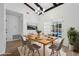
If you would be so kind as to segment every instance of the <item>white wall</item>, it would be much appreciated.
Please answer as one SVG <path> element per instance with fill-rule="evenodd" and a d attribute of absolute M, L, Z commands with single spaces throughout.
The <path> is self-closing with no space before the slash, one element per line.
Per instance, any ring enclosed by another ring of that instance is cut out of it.
<path fill-rule="evenodd" d="M 6 9 L 10 10 L 23 14 L 23 34 L 27 34 L 27 23 L 29 23 L 34 24 L 39 26 L 39 30 L 40 28 L 43 32 L 44 30 L 44 22 L 52 21 L 54 19 L 63 19 L 64 20 L 63 25 L 63 37 L 65 37 L 64 45 L 66 45 L 67 47 L 68 43 L 67 32 L 70 27 L 73 26 L 78 30 L 79 28 L 79 24 L 78 26 L 79 19 L 78 21 L 79 17 L 78 14 L 79 16 L 79 4 L 75 3 L 77 4 L 66 4 L 66 3 L 58 7 L 47 12 L 43 15 L 38 16 L 38 15 L 35 14 L 35 12 L 33 12 L 30 8 L 26 6 L 22 3 L 7 3 L 9 4 L 6 3 L 5 5 Z M 1 11 L 3 9 L 1 8 L 0 8 Z M 26 13 L 29 12 L 29 14 Z"/>
<path fill-rule="evenodd" d="M 66 3 L 60 6 L 45 13 L 46 14 L 39 16 L 41 17 L 40 28 L 41 29 L 43 30 L 43 22 L 53 21 L 51 20 L 56 19 L 60 19 L 58 20 L 62 19 L 63 21 L 63 37 L 65 38 L 64 45 L 68 46 L 68 43 L 67 32 L 70 27 L 75 27 L 79 32 L 79 4 L 75 3 L 77 4 L 73 3 L 69 3 L 69 4 Z"/>
<path fill-rule="evenodd" d="M 27 34 L 27 23 L 33 24 L 37 25 L 38 23 L 37 24 L 38 17 L 37 13 L 36 15 L 34 11 L 33 11 L 28 7 L 22 3 L 7 3 L 5 4 L 6 8 L 6 9 L 10 10 L 23 14 L 23 34 Z M 26 13 L 29 12 L 29 14 Z"/>
<path fill-rule="evenodd" d="M 9 10 L 19 13 L 23 14 L 23 34 L 27 34 L 27 20 L 30 20 L 28 22 L 35 24 L 34 23 L 36 24 L 37 22 L 37 18 L 38 18 L 36 14 L 30 9 L 22 3 L 6 3 L 4 4 L 0 4 L 0 54 L 5 52 L 6 44 L 6 30 L 5 32 L 6 26 L 6 9 Z M 29 14 L 25 13 L 28 12 L 29 12 Z M 5 5 L 5 6 L 4 7 L 4 5 Z M 4 8 L 5 8 L 5 9 L 4 10 Z"/>
<path fill-rule="evenodd" d="M 4 4 L 0 3 L 0 54 L 5 53 L 6 44 L 6 40 L 5 29 L 5 23 L 4 25 L 5 21 L 5 13 L 4 15 L 5 11 L 4 8 Z"/>
<path fill-rule="evenodd" d="M 35 12 L 33 12 L 30 8 L 26 6 L 22 3 L 4 3 L 6 4 L 0 3 L 0 54 L 4 53 L 5 52 L 6 44 L 6 9 L 9 10 L 19 13 L 23 14 L 23 34 L 27 34 L 27 23 L 36 24 L 37 26 L 38 22 L 37 24 L 38 20 L 37 22 L 38 18 L 38 15 L 35 14 Z M 29 12 L 29 14 L 26 13 Z M 29 21 L 28 22 L 28 20 L 29 20 Z"/>

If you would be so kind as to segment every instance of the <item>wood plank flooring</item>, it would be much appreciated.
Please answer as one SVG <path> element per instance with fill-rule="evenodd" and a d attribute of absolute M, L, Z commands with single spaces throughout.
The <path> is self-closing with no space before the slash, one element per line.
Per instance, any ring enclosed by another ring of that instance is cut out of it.
<path fill-rule="evenodd" d="M 17 47 L 21 46 L 21 44 L 20 40 L 15 40 L 17 41 L 11 41 L 6 43 L 6 51 L 4 55 L 9 56 L 19 56 L 20 55 L 18 51 Z"/>
<path fill-rule="evenodd" d="M 6 43 L 6 50 L 5 54 L 0 55 L 1 56 L 20 56 L 20 54 L 17 47 L 21 46 L 23 44 L 19 41 L 21 40 L 17 40 L 15 41 L 11 41 Z M 79 56 L 79 53 L 76 53 L 72 51 L 69 51 L 67 47 L 63 46 L 63 50 L 66 54 L 66 56 Z"/>

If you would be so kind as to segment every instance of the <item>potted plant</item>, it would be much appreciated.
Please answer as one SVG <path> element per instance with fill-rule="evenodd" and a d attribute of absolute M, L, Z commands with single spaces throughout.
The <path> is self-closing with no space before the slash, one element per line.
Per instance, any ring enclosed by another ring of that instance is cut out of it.
<path fill-rule="evenodd" d="M 38 37 L 40 35 L 41 31 L 41 30 L 36 29 L 36 32 L 38 33 Z"/>
<path fill-rule="evenodd" d="M 79 31 L 77 31 L 77 37 L 76 41 L 74 45 L 74 50 L 73 48 L 74 52 L 79 52 Z"/>
<path fill-rule="evenodd" d="M 70 43 L 69 48 L 71 50 L 73 50 L 73 46 L 75 42 L 77 37 L 77 33 L 74 27 L 72 27 L 68 30 L 67 35 L 68 33 L 69 45 Z"/>

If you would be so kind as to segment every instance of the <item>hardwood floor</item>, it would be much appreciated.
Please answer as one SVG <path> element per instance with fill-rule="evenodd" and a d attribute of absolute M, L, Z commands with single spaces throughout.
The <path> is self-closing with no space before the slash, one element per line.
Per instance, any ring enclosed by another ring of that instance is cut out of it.
<path fill-rule="evenodd" d="M 5 54 L 0 55 L 1 56 L 20 56 L 20 54 L 17 47 L 21 46 L 21 44 L 20 40 L 15 40 L 17 41 L 11 41 L 6 43 L 6 50 Z M 75 52 L 69 50 L 67 47 L 63 46 L 63 50 L 66 54 L 66 56 L 79 56 L 79 53 L 75 53 Z"/>
<path fill-rule="evenodd" d="M 5 54 L 2 55 L 9 56 L 19 56 L 20 55 L 18 51 L 17 47 L 21 46 L 21 44 L 20 40 L 15 40 L 17 41 L 11 41 L 6 43 L 6 50 Z"/>

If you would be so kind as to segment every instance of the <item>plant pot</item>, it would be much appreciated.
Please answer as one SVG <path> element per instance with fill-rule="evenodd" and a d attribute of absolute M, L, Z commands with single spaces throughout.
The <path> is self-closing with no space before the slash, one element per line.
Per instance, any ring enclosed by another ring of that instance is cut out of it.
<path fill-rule="evenodd" d="M 70 44 L 69 45 L 69 50 L 73 51 L 74 46 Z"/>

